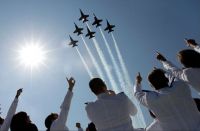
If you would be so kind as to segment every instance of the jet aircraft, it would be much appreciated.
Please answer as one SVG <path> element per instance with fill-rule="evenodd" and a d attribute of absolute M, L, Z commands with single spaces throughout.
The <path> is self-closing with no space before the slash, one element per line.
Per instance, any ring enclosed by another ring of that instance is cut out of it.
<path fill-rule="evenodd" d="M 72 47 L 79 46 L 75 43 L 79 42 L 77 40 L 73 40 L 73 39 L 69 34 L 70 40 L 69 45 L 72 45 Z"/>
<path fill-rule="evenodd" d="M 78 37 L 80 34 L 84 34 L 82 32 L 83 28 L 78 27 L 76 24 L 77 23 L 74 23 L 75 27 L 75 29 L 73 33 L 77 33 Z"/>
<path fill-rule="evenodd" d="M 107 31 L 108 29 L 108 33 L 115 31 L 112 29 L 116 26 L 115 25 L 111 25 L 108 21 L 107 19 L 107 27 L 103 30 Z"/>

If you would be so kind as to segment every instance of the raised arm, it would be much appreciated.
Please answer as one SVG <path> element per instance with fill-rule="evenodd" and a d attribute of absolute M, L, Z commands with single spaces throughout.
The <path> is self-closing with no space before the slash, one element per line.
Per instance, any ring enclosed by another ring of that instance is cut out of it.
<path fill-rule="evenodd" d="M 10 126 L 11 121 L 14 114 L 15 114 L 18 103 L 18 99 L 21 93 L 22 93 L 22 89 L 19 89 L 19 91 L 18 89 L 14 100 L 11 105 L 9 109 L 6 117 L 0 129 L 0 131 L 8 131 L 8 130 Z"/>
<path fill-rule="evenodd" d="M 187 45 L 188 46 L 192 48 L 196 51 L 200 53 L 200 47 L 196 42 L 194 39 L 185 39 L 185 41 Z"/>
<path fill-rule="evenodd" d="M 179 68 L 169 61 L 161 54 L 157 52 L 157 57 L 156 55 L 157 60 L 158 60 L 162 63 L 164 68 L 168 71 L 170 71 L 173 76 L 179 79 L 180 79 L 184 80 L 185 78 L 184 74 L 182 69 Z"/>
<path fill-rule="evenodd" d="M 139 102 L 145 106 L 147 106 L 146 97 L 145 98 L 146 93 L 142 91 L 141 82 L 142 82 L 142 78 L 139 72 L 137 76 L 136 76 L 134 88 L 134 95 Z"/>
<path fill-rule="evenodd" d="M 58 117 L 54 122 L 53 125 L 55 129 L 56 127 L 62 125 L 63 127 L 66 123 L 67 119 L 70 106 L 72 97 L 73 96 L 73 92 L 72 91 L 75 84 L 75 82 L 74 78 L 71 77 L 70 79 L 66 78 L 69 86 L 68 91 L 60 108 L 61 109 L 60 113 Z"/>

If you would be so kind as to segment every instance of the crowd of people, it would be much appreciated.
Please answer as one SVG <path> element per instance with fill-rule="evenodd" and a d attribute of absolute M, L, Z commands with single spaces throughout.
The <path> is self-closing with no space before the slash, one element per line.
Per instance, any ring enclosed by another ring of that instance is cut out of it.
<path fill-rule="evenodd" d="M 97 97 L 97 101 L 86 103 L 85 109 L 87 113 L 88 117 L 91 122 L 85 130 L 88 131 L 200 131 L 200 99 L 192 97 L 191 91 L 190 87 L 195 89 L 200 94 L 200 81 L 199 77 L 200 73 L 200 47 L 193 38 L 186 41 L 187 45 L 193 49 L 186 49 L 178 52 L 178 59 L 183 66 L 182 69 L 177 67 L 166 58 L 161 53 L 157 53 L 156 57 L 163 65 L 163 69 L 155 68 L 149 73 L 148 78 L 152 90 L 142 90 L 142 78 L 139 72 L 135 79 L 135 84 L 132 92 L 137 100 L 148 109 L 153 119 L 152 123 L 146 127 L 137 129 L 133 127 L 131 116 L 135 116 L 137 113 L 137 109 L 135 105 L 124 92 L 116 94 L 113 90 L 108 90 L 106 85 L 102 79 L 98 78 L 94 78 L 88 83 L 91 90 Z M 6 118 L 4 119 L 0 117 L 0 131 L 9 131 L 9 127 L 11 131 L 38 131 L 37 126 L 33 123 L 31 121 L 27 113 L 22 111 L 16 113 L 17 106 L 19 97 L 22 93 L 22 89 L 19 89 L 8 111 Z M 71 77 L 67 80 L 69 87 L 66 95 L 60 107 L 60 113 L 52 113 L 47 116 L 44 123 L 48 131 L 66 131 L 70 130 L 66 125 L 68 115 L 73 95 L 73 90 L 75 83 L 75 79 Z M 77 131 L 84 131 L 80 123 L 76 123 Z"/>

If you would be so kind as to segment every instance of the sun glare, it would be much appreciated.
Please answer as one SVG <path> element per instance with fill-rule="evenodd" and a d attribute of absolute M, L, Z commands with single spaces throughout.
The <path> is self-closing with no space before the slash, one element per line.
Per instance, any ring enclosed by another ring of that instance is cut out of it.
<path fill-rule="evenodd" d="M 45 54 L 46 54 L 43 48 L 39 44 L 31 43 L 29 44 L 27 44 L 18 51 L 19 53 L 19 59 L 20 63 L 26 66 L 26 67 L 30 67 L 31 69 L 35 67 L 37 67 L 42 64 L 44 64 L 44 62 L 46 58 Z"/>

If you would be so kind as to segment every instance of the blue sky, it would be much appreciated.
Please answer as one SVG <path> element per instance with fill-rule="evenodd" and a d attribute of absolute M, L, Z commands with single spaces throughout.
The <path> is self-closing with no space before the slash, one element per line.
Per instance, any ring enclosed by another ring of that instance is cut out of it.
<path fill-rule="evenodd" d="M 128 0 L 124 1 L 108 0 L 95 1 L 89 0 L 85 1 L 81 0 L 45 0 L 41 1 L 37 0 L 21 0 L 17 1 L 0 1 L 0 67 L 0 79 L 1 83 L 0 92 L 0 100 L 2 111 L 2 116 L 4 117 L 18 88 L 25 88 L 21 97 L 17 111 L 23 110 L 28 112 L 33 122 L 37 125 L 39 129 L 45 129 L 44 124 L 44 120 L 47 115 L 52 112 L 59 112 L 59 107 L 67 91 L 67 84 L 65 78 L 67 76 L 73 76 L 77 82 L 74 91 L 74 95 L 67 124 L 70 129 L 75 129 L 75 122 L 80 121 L 85 129 L 88 121 L 84 107 L 85 102 L 94 100 L 95 96 L 91 93 L 88 87 L 88 83 L 90 79 L 75 49 L 70 48 L 66 46 L 69 34 L 80 41 L 79 48 L 85 59 L 89 57 L 80 38 L 72 34 L 74 27 L 73 22 L 76 22 L 79 26 L 85 27 L 85 25 L 78 21 L 80 8 L 86 13 L 92 15 L 93 12 L 100 18 L 104 19 L 103 26 L 106 27 L 105 19 L 116 25 L 114 34 L 130 75 L 133 82 L 138 70 L 144 78 L 143 83 L 144 89 L 151 89 L 148 85 L 146 77 L 154 66 L 161 67 L 160 63 L 155 58 L 155 51 L 159 51 L 166 55 L 168 59 L 180 66 L 176 58 L 177 51 L 186 48 L 183 38 L 194 38 L 200 43 L 200 32 L 199 28 L 200 18 L 200 1 L 196 0 L 153 0 L 149 1 L 145 0 Z M 36 41 L 40 40 L 42 45 L 47 50 L 54 50 L 48 53 L 46 62 L 47 67 L 43 66 L 38 70 L 34 70 L 31 79 L 30 71 L 19 65 L 19 61 L 15 60 L 17 56 L 16 51 L 19 47 L 24 45 L 24 40 L 29 42 L 32 38 Z M 113 69 L 106 49 L 98 29 L 92 28 L 97 31 L 96 38 L 99 42 L 109 64 L 111 69 Z M 92 41 L 86 39 L 86 41 L 95 54 L 95 50 Z M 113 50 L 113 45 L 111 37 L 105 33 L 110 45 Z M 145 117 L 148 124 L 150 121 L 149 116 L 145 112 Z M 91 69 L 94 73 L 94 68 L 91 64 Z M 93 21 L 93 17 L 89 17 L 90 21 Z"/>

